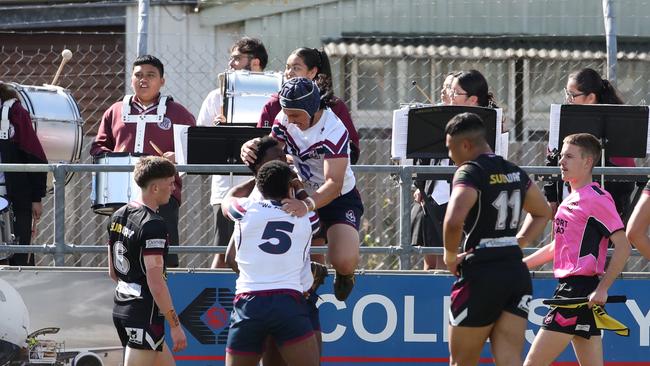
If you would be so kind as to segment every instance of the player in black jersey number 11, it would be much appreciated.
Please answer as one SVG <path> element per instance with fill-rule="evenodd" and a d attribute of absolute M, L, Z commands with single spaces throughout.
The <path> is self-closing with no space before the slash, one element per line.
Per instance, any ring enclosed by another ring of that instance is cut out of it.
<path fill-rule="evenodd" d="M 459 277 L 452 287 L 449 315 L 450 323 L 450 365 L 477 365 L 485 342 L 489 339 L 495 363 L 499 365 L 521 365 L 529 303 L 532 298 L 532 284 L 529 272 L 522 260 L 521 248 L 529 244 L 542 233 L 551 215 L 551 211 L 541 191 L 518 166 L 493 153 L 486 139 L 486 131 L 480 116 L 470 113 L 463 113 L 452 118 L 446 126 L 446 141 L 450 158 L 459 166 L 453 178 L 453 186 L 443 226 L 444 260 L 449 270 Z M 519 223 L 522 209 L 528 213 L 520 229 Z M 462 244 L 461 255 L 458 247 Z"/>

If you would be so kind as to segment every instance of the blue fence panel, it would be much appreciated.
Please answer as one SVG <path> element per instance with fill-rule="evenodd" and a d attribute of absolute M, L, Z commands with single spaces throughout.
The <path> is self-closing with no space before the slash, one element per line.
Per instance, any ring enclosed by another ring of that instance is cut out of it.
<path fill-rule="evenodd" d="M 323 337 L 323 365 L 385 365 L 448 364 L 447 310 L 449 303 L 449 293 L 453 277 L 424 274 L 367 274 L 358 276 L 354 291 L 345 303 L 336 300 L 332 291 L 331 275 L 320 290 L 321 298 L 319 304 Z M 223 365 L 229 315 L 234 295 L 235 274 L 196 273 L 192 274 L 171 273 L 169 282 L 175 305 L 188 336 L 188 349 L 176 355 L 179 365 Z M 622 337 L 610 332 L 603 334 L 605 358 L 608 365 L 649 365 L 650 329 L 650 296 L 647 290 L 650 281 L 646 279 L 622 279 L 616 281 L 609 294 L 624 294 L 628 296 L 628 303 L 607 305 L 608 312 L 630 328 L 630 337 Z M 534 298 L 531 302 L 526 352 L 547 310 L 540 300 L 551 296 L 556 283 L 555 279 L 534 279 Z M 568 347 L 557 361 L 575 362 L 572 348 Z M 481 361 L 491 365 L 491 355 L 486 345 Z"/>

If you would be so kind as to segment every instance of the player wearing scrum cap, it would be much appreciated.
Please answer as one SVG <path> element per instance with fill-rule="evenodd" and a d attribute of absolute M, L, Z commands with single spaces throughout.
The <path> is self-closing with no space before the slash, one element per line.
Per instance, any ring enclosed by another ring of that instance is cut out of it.
<path fill-rule="evenodd" d="M 309 196 L 305 200 L 289 199 L 285 201 L 284 208 L 288 213 L 301 217 L 312 211 L 317 210 L 321 223 L 321 232 L 327 236 L 328 246 L 328 257 L 336 271 L 334 282 L 334 291 L 337 299 L 344 301 L 349 295 L 354 285 L 354 274 L 359 258 L 359 236 L 358 232 L 363 206 L 350 165 L 348 132 L 344 125 L 329 108 L 321 108 L 319 89 L 314 82 L 306 78 L 293 78 L 284 83 L 279 93 L 282 110 L 276 117 L 273 124 L 271 136 L 281 142 L 289 154 Z M 254 162 L 256 155 L 256 142 L 252 140 L 242 146 L 242 160 L 248 163 Z"/>

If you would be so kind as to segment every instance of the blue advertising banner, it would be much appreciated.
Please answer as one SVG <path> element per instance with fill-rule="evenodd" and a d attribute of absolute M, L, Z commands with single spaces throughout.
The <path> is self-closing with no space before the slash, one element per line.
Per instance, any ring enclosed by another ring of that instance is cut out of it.
<path fill-rule="evenodd" d="M 319 305 L 323 339 L 323 365 L 385 365 L 448 364 L 448 336 L 447 332 L 449 297 L 453 277 L 430 274 L 396 273 L 358 275 L 353 294 L 343 303 L 334 298 L 330 275 L 319 291 L 321 299 Z M 230 312 L 234 295 L 235 275 L 222 273 L 170 273 L 169 284 L 175 306 L 188 336 L 188 349 L 175 355 L 179 365 L 223 365 Z M 608 313 L 631 329 L 629 337 L 619 336 L 612 332 L 605 332 L 603 337 L 606 365 L 650 365 L 650 296 L 647 290 L 650 286 L 649 279 L 618 279 L 609 293 L 627 295 L 627 303 L 607 305 Z M 541 300 L 550 297 L 557 283 L 553 278 L 534 279 L 534 297 L 530 305 L 529 326 L 526 332 L 526 352 L 547 311 Z M 568 347 L 558 360 L 577 365 L 572 348 Z M 487 346 L 482 355 L 482 362 L 492 364 L 491 355 Z"/>

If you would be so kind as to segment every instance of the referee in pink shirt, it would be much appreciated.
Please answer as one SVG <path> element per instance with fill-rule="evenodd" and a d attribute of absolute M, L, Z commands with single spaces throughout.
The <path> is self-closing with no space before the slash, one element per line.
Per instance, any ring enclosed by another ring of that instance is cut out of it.
<path fill-rule="evenodd" d="M 542 327 L 535 338 L 524 365 L 550 365 L 571 342 L 580 365 L 603 365 L 603 356 L 601 332 L 596 326 L 591 308 L 594 304 L 603 305 L 607 301 L 608 291 L 617 276 L 621 273 L 632 249 L 625 235 L 625 230 L 611 195 L 592 180 L 592 167 L 597 164 L 601 154 L 601 143 L 591 134 L 581 133 L 568 136 L 564 139 L 559 162 L 563 181 L 570 183 L 571 192 L 558 207 L 554 220 L 554 240 L 523 260 L 529 268 L 534 268 L 553 260 L 554 275 L 559 281 L 553 298 L 567 298 L 588 297 L 589 305 L 576 308 L 552 308 L 544 319 Z M 614 253 L 606 269 L 607 247 L 610 240 L 614 245 Z"/>

